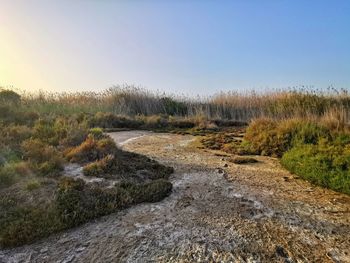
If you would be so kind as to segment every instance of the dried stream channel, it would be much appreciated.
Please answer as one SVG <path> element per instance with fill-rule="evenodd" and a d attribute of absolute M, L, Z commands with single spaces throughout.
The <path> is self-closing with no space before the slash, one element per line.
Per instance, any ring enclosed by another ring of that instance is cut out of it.
<path fill-rule="evenodd" d="M 191 145 L 195 137 L 170 134 L 160 134 L 138 131 L 130 131 L 110 134 L 115 141 L 125 149 L 146 155 L 175 168 L 175 173 L 170 177 L 174 186 L 172 194 L 160 202 L 151 204 L 145 203 L 99 219 L 76 228 L 50 237 L 29 245 L 13 249 L 0 251 L 0 262 L 164 262 L 350 262 L 350 197 L 314 186 L 291 175 L 280 167 L 277 160 L 265 157 L 256 157 L 260 161 L 256 164 L 240 165 L 229 163 L 226 157 L 218 152 L 197 149 Z"/>

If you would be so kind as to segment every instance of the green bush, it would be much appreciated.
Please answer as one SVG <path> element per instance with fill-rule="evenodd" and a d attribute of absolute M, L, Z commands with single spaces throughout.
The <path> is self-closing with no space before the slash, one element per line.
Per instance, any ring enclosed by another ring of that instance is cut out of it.
<path fill-rule="evenodd" d="M 91 128 L 89 131 L 89 133 L 93 138 L 97 140 L 102 139 L 107 137 L 104 134 L 102 129 L 100 128 Z"/>
<path fill-rule="evenodd" d="M 131 202 L 128 198 L 126 191 L 114 188 L 108 189 L 102 189 L 85 185 L 81 180 L 80 182 L 71 184 L 61 184 L 56 201 L 61 220 L 66 227 L 72 227 L 86 222 L 97 217 L 115 212 L 131 204 Z"/>
<path fill-rule="evenodd" d="M 37 139 L 39 139 L 47 144 L 57 146 L 59 143 L 60 137 L 55 127 L 55 122 L 52 120 L 39 119 L 35 124 L 34 127 L 34 132 L 33 137 Z"/>
<path fill-rule="evenodd" d="M 7 164 L 5 163 L 18 162 L 20 161 L 22 156 L 20 152 L 16 150 L 15 150 L 17 147 L 13 147 L 6 145 L 2 145 L 0 142 L 0 166 Z M 12 148 L 16 148 L 14 149 Z"/>
<path fill-rule="evenodd" d="M 9 247 L 21 245 L 25 244 L 37 239 L 47 236 L 52 233 L 63 229 L 63 226 L 59 219 L 57 212 L 54 207 L 49 207 L 42 208 L 34 207 L 15 207 L 7 211 L 6 215 L 0 219 L 0 245 L 3 247 Z"/>
<path fill-rule="evenodd" d="M 318 122 L 308 120 L 292 119 L 288 119 L 279 121 L 268 119 L 257 119 L 248 128 L 244 138 L 245 148 L 256 154 L 269 155 L 282 157 L 281 161 L 282 165 L 290 171 L 315 184 L 345 193 L 350 194 L 350 133 L 346 128 L 333 130 L 328 126 Z"/>
<path fill-rule="evenodd" d="M 125 182 L 127 183 L 122 183 L 116 186 L 117 188 L 121 188 L 126 190 L 132 200 L 133 203 L 150 202 L 157 202 L 161 200 L 165 197 L 168 196 L 172 189 L 172 184 L 168 181 L 164 179 L 159 179 L 146 183 L 140 184 L 136 184 Z"/>
<path fill-rule="evenodd" d="M 103 189 L 87 185 L 82 180 L 76 181 L 69 178 L 64 178 L 61 183 L 57 198 L 57 207 L 63 224 L 68 227 L 72 227 L 88 221 L 94 218 L 112 213 L 136 203 L 145 202 L 154 202 L 159 201 L 169 194 L 171 191 L 172 187 L 171 183 L 165 180 L 157 180 L 149 183 L 139 184 L 127 183 L 121 184 L 109 189 Z"/>
<path fill-rule="evenodd" d="M 26 185 L 26 190 L 31 191 L 32 191 L 36 189 L 40 188 L 41 185 L 39 181 L 37 180 L 33 180 L 29 181 Z"/>
<path fill-rule="evenodd" d="M 13 166 L 14 165 L 5 165 L 4 167 L 0 167 L 0 189 L 4 187 L 6 187 L 12 184 L 16 181 L 18 175 L 15 170 Z"/>
<path fill-rule="evenodd" d="M 336 146 L 324 140 L 315 145 L 311 144 L 300 145 L 293 148 L 284 154 L 281 160 L 282 165 L 295 174 L 317 185 L 345 193 L 350 194 L 350 145 L 344 146 L 340 145 Z"/>
<path fill-rule="evenodd" d="M 254 120 L 249 126 L 244 137 L 244 142 L 243 146 L 249 153 L 280 157 L 287 151 L 296 145 L 303 144 L 316 144 L 320 138 L 331 138 L 331 132 L 325 127 L 319 124 L 307 120 L 297 119 L 271 120 L 273 119 L 262 118 L 264 119 L 260 119 Z"/>
<path fill-rule="evenodd" d="M 171 191 L 172 187 L 171 183 L 163 179 L 141 184 L 127 183 L 122 183 L 110 189 L 103 189 L 96 186 L 87 185 L 81 180 L 75 180 L 71 178 L 65 177 L 60 180 L 58 191 L 54 201 L 45 206 L 21 206 L 11 199 L 0 199 L 0 207 L 3 211 L 0 215 L 0 245 L 3 247 L 11 247 L 25 244 L 53 233 L 85 223 L 92 219 L 118 211 L 122 209 L 141 202 L 155 202 L 159 201 L 168 195 Z"/>

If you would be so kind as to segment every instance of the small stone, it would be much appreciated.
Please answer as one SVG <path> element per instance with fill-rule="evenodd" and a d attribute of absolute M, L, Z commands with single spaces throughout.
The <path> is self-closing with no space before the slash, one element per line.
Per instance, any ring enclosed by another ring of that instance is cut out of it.
<path fill-rule="evenodd" d="M 59 244 L 64 244 L 70 241 L 70 239 L 68 238 L 63 238 L 57 242 L 61 243 Z"/>
<path fill-rule="evenodd" d="M 224 170 L 220 168 L 217 168 L 218 173 L 222 174 L 223 172 L 224 174 Z"/>
<path fill-rule="evenodd" d="M 281 246 L 277 245 L 279 246 L 276 246 L 276 254 L 281 257 L 286 258 L 290 257 L 288 256 L 288 252 Z"/>
<path fill-rule="evenodd" d="M 71 255 L 69 256 L 65 259 L 60 262 L 62 263 L 69 263 L 73 261 L 75 257 L 75 255 Z"/>
<path fill-rule="evenodd" d="M 225 162 L 224 167 L 228 167 L 228 164 L 226 163 Z"/>
<path fill-rule="evenodd" d="M 49 250 L 47 249 L 49 248 L 45 247 L 41 249 L 40 252 L 41 253 L 45 253 Z"/>
<path fill-rule="evenodd" d="M 80 247 L 76 249 L 76 252 L 81 252 L 85 250 L 87 248 L 85 247 Z"/>

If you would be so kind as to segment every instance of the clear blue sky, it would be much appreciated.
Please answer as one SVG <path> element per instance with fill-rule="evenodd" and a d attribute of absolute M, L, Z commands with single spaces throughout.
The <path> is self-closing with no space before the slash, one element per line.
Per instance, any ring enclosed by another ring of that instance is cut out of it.
<path fill-rule="evenodd" d="M 317 0 L 288 1 L 266 0 L 207 1 L 193 0 L 156 1 L 68 0 L 0 0 L 0 86 L 12 85 L 20 89 L 35 90 L 39 89 L 61 91 L 90 90 L 102 90 L 116 84 L 126 83 L 139 85 L 151 89 L 175 93 L 198 94 L 211 94 L 221 90 L 238 90 L 274 88 L 302 85 L 311 85 L 322 88 L 332 85 L 338 88 L 350 88 L 350 1 L 332 0 L 327 1 Z"/>

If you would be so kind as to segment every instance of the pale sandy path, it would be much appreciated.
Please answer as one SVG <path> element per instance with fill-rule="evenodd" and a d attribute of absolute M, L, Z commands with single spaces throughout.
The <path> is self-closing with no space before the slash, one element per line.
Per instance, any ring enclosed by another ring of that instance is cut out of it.
<path fill-rule="evenodd" d="M 129 140 L 122 148 L 144 154 L 175 168 L 175 172 L 171 177 L 174 187 L 173 193 L 161 202 L 153 204 L 142 204 L 37 242 L 31 245 L 0 252 L 0 262 L 350 262 L 349 248 L 350 244 L 350 197 L 316 187 L 294 177 L 279 167 L 278 160 L 262 157 L 257 157 L 261 162 L 253 165 L 241 166 L 228 163 L 225 157 L 217 156 L 212 152 L 196 149 L 190 145 L 195 137 L 169 134 L 142 134 L 138 132 L 125 132 L 111 135 L 119 144 Z M 124 136 L 122 141 L 118 135 Z"/>

